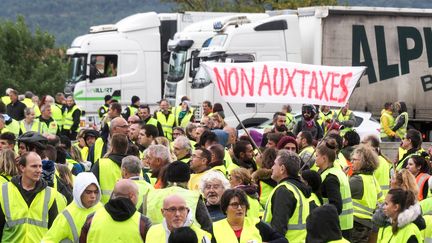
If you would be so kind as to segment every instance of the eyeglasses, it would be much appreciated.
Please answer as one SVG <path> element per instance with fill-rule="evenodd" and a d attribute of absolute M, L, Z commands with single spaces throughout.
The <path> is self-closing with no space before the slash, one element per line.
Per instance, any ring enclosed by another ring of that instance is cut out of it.
<path fill-rule="evenodd" d="M 213 188 L 215 190 L 217 190 L 222 187 L 221 186 L 220 184 L 207 184 L 205 187 L 206 190 L 211 190 Z"/>
<path fill-rule="evenodd" d="M 174 214 L 177 212 L 181 213 L 182 214 L 189 211 L 189 208 L 185 207 L 177 207 L 179 208 L 173 207 L 169 207 L 171 208 L 165 208 L 163 209 L 164 211 L 169 213 Z"/>
<path fill-rule="evenodd" d="M 230 203 L 229 206 L 236 209 L 240 207 L 240 208 L 244 208 L 247 206 L 243 204 L 238 202 L 232 202 L 234 203 Z"/>

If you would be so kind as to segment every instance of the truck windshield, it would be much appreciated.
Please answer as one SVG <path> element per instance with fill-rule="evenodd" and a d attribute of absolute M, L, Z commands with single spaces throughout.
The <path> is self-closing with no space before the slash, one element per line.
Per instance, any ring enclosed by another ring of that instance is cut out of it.
<path fill-rule="evenodd" d="M 168 81 L 172 81 L 177 82 L 183 79 L 185 73 L 186 59 L 187 55 L 187 51 L 173 51 L 170 57 L 168 73 L 168 78 L 167 76 Z"/>
<path fill-rule="evenodd" d="M 75 55 L 70 57 L 69 68 L 69 76 L 70 74 L 68 81 L 70 83 L 75 83 L 82 80 L 85 80 L 86 75 L 86 63 L 87 63 L 86 59 L 86 55 L 82 55 Z"/>
<path fill-rule="evenodd" d="M 202 46 L 205 47 L 223 47 L 224 44 L 226 40 L 227 36 L 226 34 L 219 34 L 212 37 L 211 41 L 205 44 L 209 46 Z"/>

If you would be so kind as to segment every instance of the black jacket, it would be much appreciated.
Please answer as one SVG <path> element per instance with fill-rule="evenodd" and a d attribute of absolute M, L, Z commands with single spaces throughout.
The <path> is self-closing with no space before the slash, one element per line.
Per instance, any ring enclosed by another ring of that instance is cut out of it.
<path fill-rule="evenodd" d="M 321 193 L 323 198 L 328 198 L 329 203 L 334 205 L 338 211 L 338 215 L 342 213 L 342 207 L 343 207 L 341 194 L 340 191 L 340 183 L 338 179 L 335 175 L 331 174 L 328 174 L 326 178 L 324 180 L 321 185 Z"/>
<path fill-rule="evenodd" d="M 285 235 L 288 229 L 288 221 L 292 216 L 296 208 L 297 202 L 293 193 L 285 187 L 283 186 L 276 189 L 271 199 L 271 206 L 272 218 L 270 224 L 272 228 L 281 234 Z M 308 199 L 311 195 L 311 191 L 310 187 L 301 182 L 299 178 L 288 177 L 280 181 L 279 184 L 286 181 L 292 184 L 298 188 L 303 194 Z"/>
<path fill-rule="evenodd" d="M 16 101 L 18 102 L 8 104 L 7 107 L 7 114 L 14 119 L 18 121 L 20 121 L 24 119 L 25 117 L 24 110 L 26 107 L 27 106 L 23 103 L 19 101 Z"/>

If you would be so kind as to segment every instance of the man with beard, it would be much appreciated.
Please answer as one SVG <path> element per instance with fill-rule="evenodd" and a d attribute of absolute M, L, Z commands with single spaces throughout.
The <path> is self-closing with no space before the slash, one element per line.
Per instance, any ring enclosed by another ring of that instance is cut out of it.
<path fill-rule="evenodd" d="M 302 120 L 298 121 L 293 131 L 294 134 L 297 135 L 301 132 L 304 131 L 309 131 L 312 135 L 313 139 L 317 140 L 323 137 L 323 132 L 321 127 L 315 120 L 316 110 L 314 106 L 309 104 L 306 104 L 302 106 Z"/>
<path fill-rule="evenodd" d="M 286 126 L 286 114 L 285 114 L 282 112 L 276 112 L 273 116 L 273 126 L 271 130 L 263 134 L 263 138 L 262 140 L 261 147 L 265 147 L 268 141 L 268 139 L 267 137 L 269 133 L 284 133 L 284 136 L 288 130 Z"/>
<path fill-rule="evenodd" d="M 234 155 L 233 162 L 240 167 L 246 168 L 252 172 L 256 170 L 258 168 L 257 167 L 254 160 L 253 159 L 253 147 L 249 141 L 241 140 L 237 142 L 236 143 L 233 149 Z"/>
<path fill-rule="evenodd" d="M 161 124 L 156 118 L 152 117 L 150 109 L 151 108 L 147 105 L 145 104 L 140 106 L 138 110 L 138 115 L 140 119 L 144 122 L 144 124 L 152 125 L 156 127 L 160 136 L 164 136 L 164 132 Z"/>

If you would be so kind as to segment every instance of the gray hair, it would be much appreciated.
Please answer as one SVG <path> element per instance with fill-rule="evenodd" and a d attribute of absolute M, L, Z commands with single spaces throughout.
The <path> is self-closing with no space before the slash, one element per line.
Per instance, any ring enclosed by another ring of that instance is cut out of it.
<path fill-rule="evenodd" d="M 182 135 L 183 136 L 179 136 L 175 139 L 174 143 L 178 142 L 177 143 L 181 146 L 181 148 L 187 149 L 191 154 L 192 150 L 192 147 L 190 141 L 187 137 Z"/>
<path fill-rule="evenodd" d="M 41 112 L 44 112 L 46 109 L 52 107 L 48 104 L 44 104 L 46 105 L 42 105 L 40 109 Z"/>
<path fill-rule="evenodd" d="M 34 109 L 29 107 L 27 107 L 24 109 L 24 113 L 26 116 L 31 114 L 31 112 L 34 112 Z"/>
<path fill-rule="evenodd" d="M 150 155 L 154 157 L 159 158 L 164 162 L 167 163 L 171 162 L 171 158 L 169 150 L 164 145 L 158 144 L 156 145 L 151 145 L 147 148 L 146 153 L 148 155 Z"/>
<path fill-rule="evenodd" d="M 53 97 L 49 95 L 48 94 L 45 98 L 46 103 L 47 102 L 51 102 L 54 103 L 55 101 Z"/>
<path fill-rule="evenodd" d="M 287 150 L 283 149 L 278 152 L 276 159 L 280 164 L 284 166 L 287 172 L 287 175 L 290 176 L 297 177 L 300 169 L 301 160 L 297 154 Z"/>
<path fill-rule="evenodd" d="M 26 99 L 27 98 L 31 98 L 30 99 L 35 95 L 30 91 L 26 91 L 24 95 Z"/>
<path fill-rule="evenodd" d="M 141 161 L 138 157 L 131 155 L 124 157 L 122 160 L 121 168 L 132 174 L 140 174 L 142 166 Z"/>
<path fill-rule="evenodd" d="M 199 189 L 202 194 L 204 194 L 204 190 L 207 183 L 212 182 L 217 180 L 220 181 L 225 190 L 226 190 L 230 188 L 230 184 L 226 177 L 219 171 L 211 170 L 203 175 L 199 183 Z"/>

